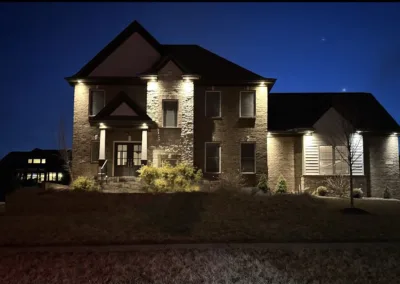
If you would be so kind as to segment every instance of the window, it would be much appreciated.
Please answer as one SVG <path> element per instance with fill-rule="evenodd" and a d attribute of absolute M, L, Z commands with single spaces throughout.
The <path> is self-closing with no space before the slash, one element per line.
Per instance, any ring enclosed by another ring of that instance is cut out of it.
<path fill-rule="evenodd" d="M 244 173 L 255 173 L 255 143 L 242 143 L 241 146 L 241 172 Z"/>
<path fill-rule="evenodd" d="M 349 167 L 346 161 L 347 159 L 347 148 L 344 146 L 319 146 L 319 171 L 320 175 L 332 175 L 349 174 Z"/>
<path fill-rule="evenodd" d="M 33 163 L 36 164 L 40 164 L 41 163 L 41 159 L 33 159 Z"/>
<path fill-rule="evenodd" d="M 128 145 L 124 144 L 126 145 L 118 145 L 117 148 L 117 165 L 119 166 L 123 166 L 127 165 L 127 157 Z"/>
<path fill-rule="evenodd" d="M 33 163 L 33 160 L 32 159 L 28 159 L 28 163 L 31 164 Z"/>
<path fill-rule="evenodd" d="M 48 181 L 56 181 L 57 179 L 57 173 L 55 172 L 49 172 L 48 175 Z"/>
<path fill-rule="evenodd" d="M 141 150 L 142 145 L 140 144 L 134 144 L 133 147 L 133 162 L 135 166 L 140 166 L 141 164 L 141 158 L 142 148 Z"/>
<path fill-rule="evenodd" d="M 240 93 L 240 117 L 255 117 L 255 91 L 243 91 L 241 92 Z"/>
<path fill-rule="evenodd" d="M 221 169 L 220 168 L 220 154 L 221 150 L 220 145 L 219 143 L 211 143 L 213 142 L 207 143 L 206 141 L 205 148 L 205 172 L 212 173 L 219 173 Z"/>
<path fill-rule="evenodd" d="M 164 100 L 163 103 L 163 127 L 177 127 L 177 119 L 178 105 L 178 101 L 176 100 Z"/>
<path fill-rule="evenodd" d="M 44 164 L 46 163 L 46 159 L 41 159 L 41 163 Z"/>
<path fill-rule="evenodd" d="M 105 91 L 101 90 L 92 90 L 90 91 L 89 100 L 89 114 L 90 116 L 94 116 L 98 114 L 103 107 L 104 109 L 105 103 Z"/>
<path fill-rule="evenodd" d="M 206 91 L 205 96 L 205 113 L 206 117 L 221 117 L 221 92 L 219 91 Z"/>
<path fill-rule="evenodd" d="M 99 158 L 99 148 L 100 144 L 99 141 L 91 141 L 91 162 L 93 163 L 98 162 Z"/>
<path fill-rule="evenodd" d="M 63 173 L 59 172 L 57 173 L 58 181 L 61 181 L 63 177 Z"/>

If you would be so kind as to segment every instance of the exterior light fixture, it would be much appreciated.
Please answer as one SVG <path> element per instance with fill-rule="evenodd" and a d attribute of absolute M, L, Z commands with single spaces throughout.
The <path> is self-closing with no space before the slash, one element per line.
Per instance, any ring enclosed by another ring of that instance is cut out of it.
<path fill-rule="evenodd" d="M 82 80 L 79 80 L 77 81 L 79 85 L 80 84 L 82 83 Z"/>
<path fill-rule="evenodd" d="M 265 82 L 263 80 L 261 83 L 260 81 L 260 86 L 263 87 L 265 86 Z"/>
<path fill-rule="evenodd" d="M 312 135 L 313 131 L 306 131 L 306 135 Z"/>
<path fill-rule="evenodd" d="M 397 132 L 393 132 L 393 134 L 391 135 L 397 136 L 399 134 Z"/>
<path fill-rule="evenodd" d="M 363 132 L 359 130 L 356 131 L 357 134 L 361 134 Z"/>

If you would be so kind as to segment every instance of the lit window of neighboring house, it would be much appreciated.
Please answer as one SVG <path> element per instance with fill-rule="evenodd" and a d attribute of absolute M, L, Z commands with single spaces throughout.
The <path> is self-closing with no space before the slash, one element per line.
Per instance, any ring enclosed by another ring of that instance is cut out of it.
<path fill-rule="evenodd" d="M 41 163 L 41 159 L 33 159 L 33 164 L 40 164 Z"/>
<path fill-rule="evenodd" d="M 28 163 L 31 164 L 33 163 L 33 159 L 28 159 Z"/>
<path fill-rule="evenodd" d="M 49 172 L 48 175 L 48 181 L 57 181 L 57 173 L 55 172 Z"/>

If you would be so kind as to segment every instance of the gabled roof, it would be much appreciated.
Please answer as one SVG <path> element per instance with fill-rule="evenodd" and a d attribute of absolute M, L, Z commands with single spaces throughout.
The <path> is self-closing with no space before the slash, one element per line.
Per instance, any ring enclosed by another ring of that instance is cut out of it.
<path fill-rule="evenodd" d="M 78 72 L 72 76 L 65 79 L 70 83 L 78 79 L 82 79 L 88 77 L 91 72 L 109 56 L 132 35 L 137 32 L 157 50 L 161 55 L 161 59 L 152 66 L 145 74 L 159 71 L 169 60 L 172 60 L 178 67 L 182 69 L 183 73 L 190 74 L 200 75 L 203 81 L 214 82 L 224 82 L 229 83 L 242 82 L 265 81 L 273 84 L 276 79 L 266 78 L 242 67 L 204 48 L 197 45 L 170 45 L 166 44 L 162 45 L 153 37 L 136 21 L 134 21 L 104 48 Z"/>
<path fill-rule="evenodd" d="M 115 121 L 128 120 L 134 122 L 152 122 L 151 118 L 136 104 L 134 103 L 126 93 L 121 91 L 95 116 L 90 118 L 91 121 L 103 122 L 104 121 Z M 134 116 L 131 115 L 127 116 L 122 115 L 114 116 L 112 114 L 121 104 L 126 103 L 132 110 L 136 115 Z"/>
<path fill-rule="evenodd" d="M 86 77 L 99 65 L 110 55 L 121 45 L 132 35 L 137 32 L 148 42 L 162 55 L 162 47 L 158 41 L 146 30 L 135 20 L 126 28 L 119 34 L 106 46 L 93 58 L 83 67 L 75 74 L 69 78 L 79 78 Z"/>
<path fill-rule="evenodd" d="M 167 55 L 162 57 L 161 57 L 159 61 L 154 64 L 150 69 L 145 72 L 144 72 L 139 76 L 148 75 L 152 75 L 156 74 L 163 68 L 171 61 L 185 74 L 194 74 L 188 69 L 180 62 L 170 54 Z"/>
<path fill-rule="evenodd" d="M 355 127 L 360 130 L 379 132 L 400 132 L 400 126 L 371 93 L 345 93 L 270 93 L 268 99 L 268 131 L 288 131 L 301 128 L 312 128 L 322 115 L 332 107 L 336 110 Z"/>

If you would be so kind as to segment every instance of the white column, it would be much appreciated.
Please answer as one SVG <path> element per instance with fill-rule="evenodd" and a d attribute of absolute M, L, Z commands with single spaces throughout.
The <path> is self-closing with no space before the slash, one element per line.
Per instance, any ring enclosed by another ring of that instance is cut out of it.
<path fill-rule="evenodd" d="M 146 161 L 147 163 L 147 147 L 148 149 L 147 142 L 147 129 L 143 129 L 142 132 L 142 148 L 141 159 L 142 161 Z"/>
<path fill-rule="evenodd" d="M 106 140 L 106 130 L 104 129 L 100 129 L 100 137 L 99 154 L 99 160 L 105 160 L 105 152 L 106 146 L 105 148 Z"/>

